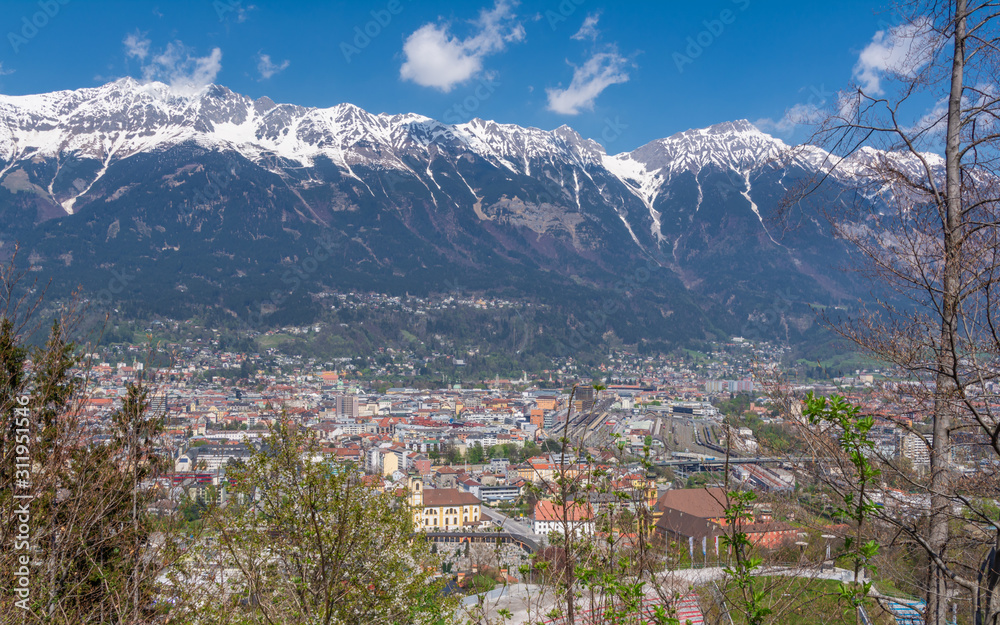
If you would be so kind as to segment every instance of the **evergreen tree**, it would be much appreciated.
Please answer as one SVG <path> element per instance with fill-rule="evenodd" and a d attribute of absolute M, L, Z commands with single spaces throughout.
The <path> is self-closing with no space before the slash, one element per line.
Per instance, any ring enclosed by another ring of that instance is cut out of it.
<path fill-rule="evenodd" d="M 111 417 L 107 442 L 99 443 L 91 426 L 80 418 L 76 405 L 82 398 L 82 382 L 77 373 L 76 346 L 65 338 L 63 321 L 54 323 L 44 346 L 29 350 L 15 331 L 16 320 L 9 317 L 0 319 L 0 400 L 5 421 L 0 447 L 3 460 L 0 470 L 0 577 L 12 581 L 28 560 L 26 592 L 21 596 L 4 593 L 0 598 L 0 610 L 6 623 L 138 623 L 154 617 L 155 576 L 166 553 L 149 545 L 152 528 L 146 510 L 153 492 L 139 486 L 158 467 L 153 446 L 161 421 L 146 416 L 146 389 L 138 384 L 129 386 L 122 407 Z"/>

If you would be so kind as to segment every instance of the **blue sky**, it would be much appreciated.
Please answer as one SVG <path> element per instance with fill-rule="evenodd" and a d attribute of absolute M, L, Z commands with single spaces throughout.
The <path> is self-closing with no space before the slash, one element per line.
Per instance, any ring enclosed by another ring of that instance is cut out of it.
<path fill-rule="evenodd" d="M 94 86 L 125 76 L 173 83 L 180 89 L 215 82 L 252 97 L 268 96 L 275 101 L 322 107 L 348 101 L 376 113 L 414 112 L 453 123 L 476 117 L 550 129 L 566 124 L 617 153 L 689 128 L 744 118 L 789 141 L 804 134 L 785 114 L 826 102 L 853 81 L 870 81 L 879 68 L 859 67 L 859 57 L 894 20 L 883 3 L 861 0 L 829 2 L 723 0 L 610 3 L 593 0 L 483 0 L 459 3 L 408 0 L 271 2 L 266 0 L 122 0 L 4 0 L 0 49 L 0 93 L 17 95 Z"/>

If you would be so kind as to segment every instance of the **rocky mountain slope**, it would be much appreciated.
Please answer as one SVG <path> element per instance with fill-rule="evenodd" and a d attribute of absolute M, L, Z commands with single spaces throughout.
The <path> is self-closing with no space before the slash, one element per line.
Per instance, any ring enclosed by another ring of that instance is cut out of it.
<path fill-rule="evenodd" d="M 629 342 L 648 336 L 673 341 L 757 330 L 776 337 L 802 333 L 814 320 L 809 304 L 834 305 L 853 301 L 863 290 L 840 270 L 847 252 L 812 206 L 797 207 L 795 220 L 777 219 L 788 190 L 829 170 L 832 157 L 818 149 L 794 150 L 743 120 L 690 130 L 615 156 L 566 126 L 549 131 L 481 120 L 451 126 L 419 115 L 372 114 L 348 103 L 321 110 L 252 99 L 215 85 L 183 96 L 158 83 L 141 84 L 128 78 L 96 88 L 29 96 L 0 96 L 0 254 L 21 242 L 33 268 L 65 290 L 79 283 L 89 292 L 104 290 L 116 272 L 129 279 L 110 299 L 133 300 L 149 310 L 169 312 L 188 305 L 215 306 L 243 317 L 299 307 L 325 287 L 416 293 L 452 289 L 489 290 L 565 304 L 570 328 L 590 325 L 593 336 L 610 332 Z M 866 152 L 838 170 L 807 203 L 839 203 L 873 154 Z"/>

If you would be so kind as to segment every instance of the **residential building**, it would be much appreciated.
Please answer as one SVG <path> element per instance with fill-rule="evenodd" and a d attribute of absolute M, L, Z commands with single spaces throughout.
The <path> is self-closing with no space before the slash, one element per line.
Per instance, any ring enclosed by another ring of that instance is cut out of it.
<path fill-rule="evenodd" d="M 563 506 L 547 500 L 537 502 L 531 516 L 532 528 L 533 533 L 546 536 L 551 533 L 563 533 L 565 528 L 578 536 L 594 532 L 594 515 L 590 504 L 573 502 Z"/>

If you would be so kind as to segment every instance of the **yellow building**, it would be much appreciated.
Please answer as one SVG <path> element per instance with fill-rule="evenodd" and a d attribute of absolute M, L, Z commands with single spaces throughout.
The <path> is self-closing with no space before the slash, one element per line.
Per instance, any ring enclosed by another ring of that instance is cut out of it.
<path fill-rule="evenodd" d="M 425 531 L 447 531 L 460 530 L 467 527 L 478 526 L 480 518 L 481 503 L 479 499 L 470 493 L 455 489 L 424 489 L 418 481 L 411 480 L 410 485 L 409 501 L 413 508 L 415 525 Z"/>
<path fill-rule="evenodd" d="M 553 479 L 556 472 L 559 467 L 551 463 L 545 462 L 541 463 L 534 463 L 531 465 L 533 470 L 533 475 L 531 479 L 536 482 L 548 481 Z"/>
<path fill-rule="evenodd" d="M 517 477 L 523 479 L 527 481 L 534 481 L 535 477 L 535 472 L 534 468 L 530 465 L 519 465 L 513 468 L 513 471 L 516 472 Z"/>
<path fill-rule="evenodd" d="M 386 450 L 383 455 L 382 468 L 382 475 L 387 476 L 391 475 L 396 471 L 401 469 L 398 456 L 393 452 Z"/>

